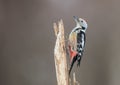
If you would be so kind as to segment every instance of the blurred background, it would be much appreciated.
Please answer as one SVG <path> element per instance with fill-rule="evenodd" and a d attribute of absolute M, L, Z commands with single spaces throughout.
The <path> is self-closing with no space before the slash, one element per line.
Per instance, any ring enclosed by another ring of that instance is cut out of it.
<path fill-rule="evenodd" d="M 55 37 L 53 29 L 53 22 L 57 22 L 58 20 L 62 18 L 65 26 L 65 33 L 67 37 L 69 33 L 75 25 L 75 23 L 73 19 L 73 15 L 83 18 L 88 22 L 87 37 L 87 41 L 84 56 L 81 63 L 80 69 L 75 66 L 73 70 L 76 72 L 77 78 L 81 85 L 120 85 L 120 28 L 120 0 L 0 0 L 0 85 L 57 85 L 56 75 L 55 73 L 54 56 L 53 54 L 55 42 L 56 37 Z"/>

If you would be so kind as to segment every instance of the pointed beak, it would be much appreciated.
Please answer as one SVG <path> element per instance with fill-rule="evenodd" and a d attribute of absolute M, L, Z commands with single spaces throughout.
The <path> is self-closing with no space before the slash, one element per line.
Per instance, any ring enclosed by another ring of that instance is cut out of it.
<path fill-rule="evenodd" d="M 80 22 L 79 21 L 78 17 L 74 16 L 73 17 L 76 22 Z"/>

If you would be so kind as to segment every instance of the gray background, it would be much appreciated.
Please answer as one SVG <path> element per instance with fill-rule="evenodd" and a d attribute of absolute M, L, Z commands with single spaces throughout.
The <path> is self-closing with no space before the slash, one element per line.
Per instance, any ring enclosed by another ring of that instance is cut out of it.
<path fill-rule="evenodd" d="M 52 24 L 62 18 L 65 25 L 65 29 L 66 37 L 75 25 L 75 23 L 72 16 L 75 15 L 79 17 L 83 18 L 88 22 L 87 39 L 86 47 L 84 56 L 82 60 L 80 69 L 75 68 L 73 69 L 77 74 L 77 80 L 83 85 L 120 85 L 120 29 L 120 0 L 0 0 L 0 85 L 57 85 L 56 79 L 54 61 L 53 52 L 55 41 L 54 30 L 53 32 Z"/>

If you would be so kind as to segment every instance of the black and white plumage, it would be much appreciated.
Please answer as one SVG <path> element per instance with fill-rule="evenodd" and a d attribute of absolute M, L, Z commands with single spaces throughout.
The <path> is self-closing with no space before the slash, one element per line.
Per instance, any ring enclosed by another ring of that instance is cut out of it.
<path fill-rule="evenodd" d="M 71 65 L 69 71 L 69 76 L 70 74 L 70 73 L 75 62 L 77 61 L 77 66 L 80 66 L 80 62 L 83 55 L 85 45 L 86 41 L 86 34 L 85 33 L 88 26 L 87 27 L 87 22 L 83 19 L 82 18 L 78 18 L 74 16 L 74 17 L 76 23 L 76 27 L 74 28 L 73 29 L 69 35 L 69 42 L 68 43 L 69 47 L 70 59 L 70 63 Z"/>

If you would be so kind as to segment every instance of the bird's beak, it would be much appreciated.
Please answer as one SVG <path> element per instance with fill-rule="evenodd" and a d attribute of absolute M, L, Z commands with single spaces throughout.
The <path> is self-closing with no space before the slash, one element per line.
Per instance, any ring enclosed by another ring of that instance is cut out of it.
<path fill-rule="evenodd" d="M 74 20 L 77 22 L 79 22 L 79 19 L 75 16 L 73 16 Z"/>

